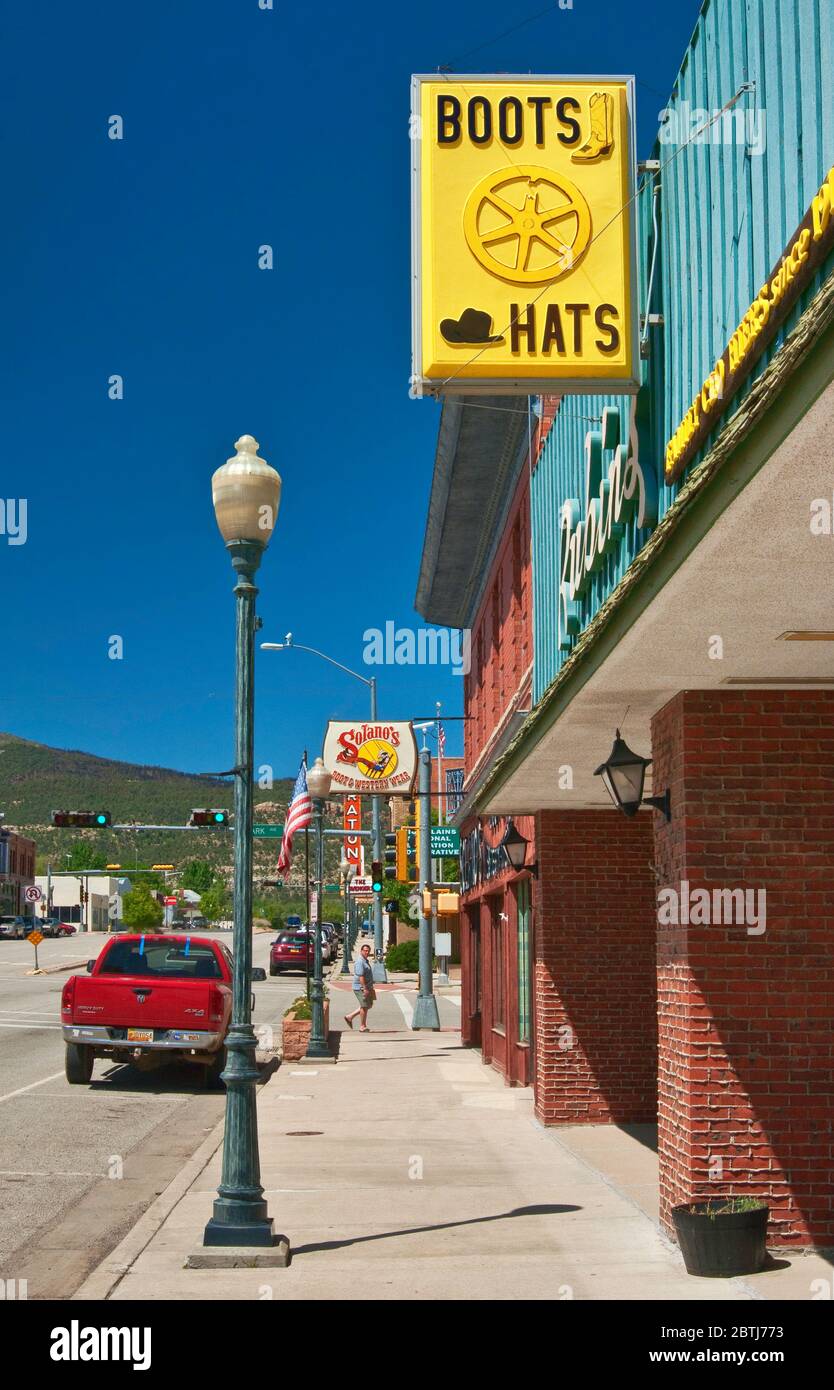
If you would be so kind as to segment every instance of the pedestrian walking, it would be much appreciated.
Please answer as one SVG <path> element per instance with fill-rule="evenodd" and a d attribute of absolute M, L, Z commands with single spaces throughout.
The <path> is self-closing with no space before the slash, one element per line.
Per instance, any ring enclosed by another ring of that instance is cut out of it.
<path fill-rule="evenodd" d="M 344 1016 L 346 1022 L 352 1030 L 354 1020 L 358 1015 L 360 1019 L 360 1032 L 370 1031 L 367 1025 L 367 1014 L 376 999 L 373 983 L 373 969 L 370 963 L 370 945 L 364 944 L 354 965 L 353 990 L 357 1000 L 358 1007 L 351 1013 Z"/>

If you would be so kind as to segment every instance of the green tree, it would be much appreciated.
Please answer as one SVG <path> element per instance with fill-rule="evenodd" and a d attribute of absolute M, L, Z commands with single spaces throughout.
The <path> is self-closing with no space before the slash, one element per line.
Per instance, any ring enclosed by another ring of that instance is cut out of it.
<path fill-rule="evenodd" d="M 123 899 L 123 920 L 125 925 L 141 932 L 157 930 L 163 921 L 163 908 L 153 896 L 146 882 L 139 882 Z"/>
<path fill-rule="evenodd" d="M 209 921 L 226 920 L 230 915 L 230 894 L 223 883 L 216 883 L 201 894 L 200 907 L 201 914 Z"/>
<path fill-rule="evenodd" d="M 201 894 L 205 893 L 215 885 L 217 876 L 215 870 L 208 861 L 195 859 L 186 864 L 180 876 L 180 886 L 184 889 L 189 889 Z"/>
<path fill-rule="evenodd" d="M 109 861 L 104 853 L 97 851 L 88 840 L 81 839 L 73 842 L 68 853 L 68 857 L 61 866 L 71 871 L 85 871 L 103 869 Z"/>

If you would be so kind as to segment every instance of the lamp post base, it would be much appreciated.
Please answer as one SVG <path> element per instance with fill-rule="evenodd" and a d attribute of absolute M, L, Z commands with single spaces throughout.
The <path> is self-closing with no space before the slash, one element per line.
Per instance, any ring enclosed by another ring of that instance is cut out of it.
<path fill-rule="evenodd" d="M 428 996 L 418 996 L 415 1006 L 411 1027 L 413 1031 L 422 1030 L 440 1031 L 440 1023 L 436 998 L 432 995 Z"/>
<path fill-rule="evenodd" d="M 204 1247 L 270 1247 L 276 1239 L 273 1219 L 266 1215 L 266 1202 L 258 1204 L 264 1208 L 264 1216 L 233 1222 L 227 1222 L 214 1216 L 206 1224 L 203 1241 Z"/>
<path fill-rule="evenodd" d="M 291 1262 L 290 1246 L 287 1237 L 282 1235 L 273 1235 L 271 1246 L 258 1247 L 250 1245 L 200 1246 L 186 1258 L 184 1268 L 195 1269 L 268 1268 L 286 1268 Z"/>

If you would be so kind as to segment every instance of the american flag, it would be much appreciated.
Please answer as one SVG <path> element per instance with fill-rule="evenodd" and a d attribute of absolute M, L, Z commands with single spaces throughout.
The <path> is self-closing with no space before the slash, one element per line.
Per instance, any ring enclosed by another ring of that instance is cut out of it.
<path fill-rule="evenodd" d="M 445 751 L 446 737 L 444 728 L 441 722 L 438 725 L 438 746 L 439 754 L 441 758 L 445 755 Z"/>
<path fill-rule="evenodd" d="M 278 872 L 286 872 L 290 866 L 293 840 L 296 832 L 310 826 L 312 818 L 312 805 L 307 786 L 307 771 L 306 762 L 302 760 L 287 813 L 278 861 Z"/>

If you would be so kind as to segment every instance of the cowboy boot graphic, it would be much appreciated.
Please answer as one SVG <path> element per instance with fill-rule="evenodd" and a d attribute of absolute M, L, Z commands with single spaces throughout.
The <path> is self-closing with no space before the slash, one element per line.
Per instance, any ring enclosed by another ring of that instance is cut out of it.
<path fill-rule="evenodd" d="M 614 138 L 613 131 L 613 97 L 608 93 L 594 92 L 589 99 L 590 133 L 584 145 L 571 156 L 573 162 L 587 162 L 609 153 L 613 147 Z"/>

